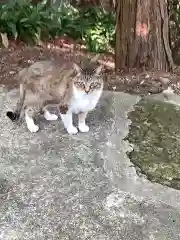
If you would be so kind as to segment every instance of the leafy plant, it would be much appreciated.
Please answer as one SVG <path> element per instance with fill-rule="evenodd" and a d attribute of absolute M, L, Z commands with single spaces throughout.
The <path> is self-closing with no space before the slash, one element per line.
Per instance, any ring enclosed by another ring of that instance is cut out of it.
<path fill-rule="evenodd" d="M 180 47 L 180 2 L 177 0 L 169 0 L 169 9 L 170 31 L 171 44 L 173 57 L 176 63 L 179 64 L 180 60 L 179 61 L 180 57 L 178 55 Z"/>
<path fill-rule="evenodd" d="M 83 38 L 87 43 L 89 50 L 93 51 L 94 52 L 99 52 L 107 50 L 110 46 L 112 47 L 114 46 L 115 32 L 115 19 L 113 15 L 105 12 L 105 11 L 100 8 L 93 8 L 86 10 L 83 14 L 83 19 L 86 19 L 86 21 L 89 21 L 89 19 L 92 15 L 92 21 L 90 25 L 85 29 Z"/>
<path fill-rule="evenodd" d="M 78 9 L 66 4 L 62 5 L 61 8 L 55 8 L 47 5 L 47 1 L 43 1 L 35 5 L 30 2 L 32 1 L 22 0 L 13 0 L 6 3 L 0 5 L 0 34 L 7 34 L 7 36 L 15 39 L 19 38 L 23 40 L 23 41 L 35 43 L 45 38 L 53 38 L 57 36 L 67 35 L 74 39 L 80 39 L 84 40 L 89 50 L 95 52 L 99 52 L 107 50 L 114 45 L 115 27 L 115 19 L 113 14 L 107 13 L 101 8 L 96 8 L 92 7 L 84 9 Z"/>
<path fill-rule="evenodd" d="M 25 41 L 29 41 L 36 42 L 42 37 L 44 33 L 49 33 L 49 30 L 54 28 L 56 24 L 57 26 L 58 21 L 53 21 L 52 14 L 52 9 L 46 9 L 46 7 L 45 3 L 40 3 L 36 5 L 32 5 L 30 1 L 22 0 L 18 0 L 14 1 L 10 1 L 9 3 L 1 5 L 0 10 L 0 32 L 2 33 L 6 32 L 9 37 L 12 37 L 16 39 L 18 37 Z"/>

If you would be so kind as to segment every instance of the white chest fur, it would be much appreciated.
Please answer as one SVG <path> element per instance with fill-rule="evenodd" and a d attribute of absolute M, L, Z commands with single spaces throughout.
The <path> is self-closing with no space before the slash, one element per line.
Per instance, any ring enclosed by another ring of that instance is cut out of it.
<path fill-rule="evenodd" d="M 72 99 L 71 98 L 70 108 L 71 112 L 75 113 L 76 114 L 80 112 L 87 112 L 93 110 L 96 106 L 102 93 L 102 89 L 101 89 L 91 93 L 87 94 L 84 92 L 78 92 L 74 91 L 74 95 Z"/>

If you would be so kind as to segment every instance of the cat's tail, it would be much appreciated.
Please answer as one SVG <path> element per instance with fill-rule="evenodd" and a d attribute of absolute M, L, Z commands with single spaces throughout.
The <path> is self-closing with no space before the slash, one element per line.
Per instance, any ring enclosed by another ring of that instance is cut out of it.
<path fill-rule="evenodd" d="M 18 102 L 17 103 L 16 108 L 14 112 L 12 111 L 8 111 L 6 114 L 9 119 L 11 119 L 11 121 L 18 121 L 20 117 L 22 108 L 24 104 L 25 97 L 25 93 L 24 84 L 20 84 L 20 98 Z"/>

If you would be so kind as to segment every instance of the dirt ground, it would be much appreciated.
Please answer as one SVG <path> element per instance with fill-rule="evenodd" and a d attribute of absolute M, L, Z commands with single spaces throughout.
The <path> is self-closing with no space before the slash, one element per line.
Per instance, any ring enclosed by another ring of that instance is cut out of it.
<path fill-rule="evenodd" d="M 88 53 L 82 45 L 74 43 L 73 41 L 65 39 L 59 39 L 53 42 L 44 43 L 39 46 L 28 46 L 20 42 L 16 42 L 12 41 L 10 43 L 9 48 L 0 48 L 0 85 L 4 85 L 10 89 L 14 88 L 18 86 L 18 82 L 17 75 L 18 71 L 27 66 L 28 66 L 38 60 L 48 60 L 53 59 L 61 63 L 62 63 L 66 60 L 74 60 L 79 61 L 83 59 L 81 58 L 87 57 L 89 58 L 95 55 Z M 100 54 L 98 60 L 99 63 L 104 65 L 104 74 L 105 90 L 118 91 L 128 92 L 134 94 L 155 94 L 161 92 L 170 85 L 178 94 L 180 91 L 180 77 L 176 74 L 172 74 L 163 72 L 147 71 L 143 73 L 139 73 L 134 70 L 131 74 L 127 74 L 122 71 L 117 75 L 114 71 L 114 65 L 113 54 Z"/>

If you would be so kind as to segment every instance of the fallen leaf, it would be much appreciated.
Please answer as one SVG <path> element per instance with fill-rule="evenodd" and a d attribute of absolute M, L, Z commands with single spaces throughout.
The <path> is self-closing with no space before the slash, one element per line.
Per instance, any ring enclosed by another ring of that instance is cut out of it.
<path fill-rule="evenodd" d="M 4 47 L 8 48 L 9 44 L 8 37 L 7 38 L 7 33 L 0 33 L 1 35 L 2 42 L 4 46 Z"/>

